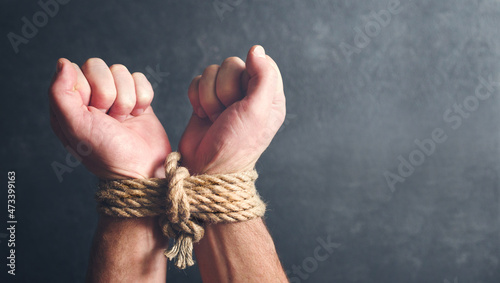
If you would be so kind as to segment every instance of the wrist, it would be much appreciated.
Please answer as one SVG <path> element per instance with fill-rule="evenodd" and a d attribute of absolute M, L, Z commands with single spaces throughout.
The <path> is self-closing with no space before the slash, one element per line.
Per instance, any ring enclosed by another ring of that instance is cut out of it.
<path fill-rule="evenodd" d="M 164 178 L 166 177 L 165 172 L 165 168 L 163 162 L 162 165 L 157 167 L 154 171 L 152 177 L 150 178 Z"/>
<path fill-rule="evenodd" d="M 245 162 L 235 162 L 231 163 L 225 162 L 219 162 L 215 161 L 208 164 L 204 164 L 201 162 L 188 162 L 185 160 L 183 158 L 180 165 L 187 168 L 191 175 L 208 174 L 229 174 L 234 173 L 245 172 L 250 171 L 254 169 L 257 161 Z"/>
<path fill-rule="evenodd" d="M 146 252 L 157 249 L 165 250 L 168 240 L 161 231 L 158 224 L 158 217 L 125 218 L 100 215 L 98 226 L 98 230 L 103 236 L 110 235 L 114 237 L 126 237 L 142 243 L 141 245 L 134 245 L 137 252 L 136 255 L 142 254 L 141 251 Z"/>

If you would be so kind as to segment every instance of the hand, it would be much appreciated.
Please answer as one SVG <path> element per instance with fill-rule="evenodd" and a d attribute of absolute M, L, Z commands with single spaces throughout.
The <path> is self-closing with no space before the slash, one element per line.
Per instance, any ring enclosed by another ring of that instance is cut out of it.
<path fill-rule="evenodd" d="M 58 64 L 58 70 L 55 75 L 49 91 L 51 127 L 64 145 L 77 152 L 81 145 L 90 146 L 91 154 L 82 157 L 82 163 L 93 173 L 102 179 L 119 179 L 164 177 L 163 164 L 167 154 L 171 151 L 168 138 L 160 122 L 155 115 L 150 104 L 154 95 L 151 85 L 145 76 L 140 73 L 130 74 L 126 67 L 122 65 L 114 65 L 109 68 L 103 60 L 96 58 L 91 58 L 80 68 L 66 59 L 59 59 Z"/>
<path fill-rule="evenodd" d="M 246 63 L 236 57 L 227 58 L 221 66 L 213 65 L 206 68 L 202 75 L 194 78 L 188 90 L 189 99 L 193 107 L 193 114 L 179 144 L 183 164 L 193 173 L 231 173 L 250 170 L 254 168 L 256 161 L 268 146 L 284 120 L 286 112 L 285 99 L 281 75 L 276 63 L 266 54 L 261 46 L 253 46 L 248 53 Z"/>

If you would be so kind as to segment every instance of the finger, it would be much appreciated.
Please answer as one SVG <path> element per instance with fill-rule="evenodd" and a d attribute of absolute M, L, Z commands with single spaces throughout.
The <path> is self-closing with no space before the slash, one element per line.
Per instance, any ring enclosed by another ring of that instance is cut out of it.
<path fill-rule="evenodd" d="M 150 105 L 153 99 L 154 95 L 153 87 L 149 81 L 144 74 L 137 72 L 132 74 L 133 80 L 134 78 L 136 97 L 136 103 L 134 108 L 131 114 L 137 116 L 143 113 Z"/>
<path fill-rule="evenodd" d="M 246 66 L 249 77 L 247 93 L 245 98 L 248 99 L 249 105 L 255 111 L 263 113 L 268 112 L 275 97 L 280 96 L 278 97 L 284 96 L 283 91 L 283 85 L 281 75 L 275 62 L 270 57 L 265 55 L 264 49 L 261 46 L 257 45 L 251 48 L 248 54 L 246 62 Z"/>
<path fill-rule="evenodd" d="M 200 75 L 194 78 L 190 84 L 189 88 L 188 89 L 188 97 L 193 108 L 193 112 L 199 117 L 202 118 L 206 118 L 207 116 L 200 103 L 199 94 L 199 83 L 202 76 Z"/>
<path fill-rule="evenodd" d="M 90 99 L 91 89 L 89 84 L 82 71 L 78 65 L 74 63 L 72 63 L 72 64 L 75 69 L 77 73 L 77 81 L 75 87 L 75 89 L 79 91 L 82 98 L 82 101 L 84 105 L 88 106 L 90 101 Z"/>
<path fill-rule="evenodd" d="M 77 136 L 77 134 L 81 128 L 85 123 L 85 112 L 87 112 L 87 108 L 84 104 L 80 92 L 77 88 L 77 79 L 78 77 L 76 69 L 74 68 L 69 60 L 62 58 L 58 60 L 58 70 L 49 89 L 49 99 L 51 108 L 56 120 L 57 120 L 62 130 L 71 136 Z"/>
<path fill-rule="evenodd" d="M 112 73 L 106 64 L 102 59 L 96 58 L 91 58 L 82 66 L 82 70 L 90 85 L 91 89 L 90 105 L 96 108 L 105 113 L 108 112 L 109 108 L 112 106 L 117 95 L 117 91 L 115 85 Z"/>
<path fill-rule="evenodd" d="M 181 138 L 183 142 L 179 144 L 178 150 L 183 156 L 183 166 L 187 167 L 192 174 L 197 173 L 203 173 L 202 168 L 196 167 L 200 165 L 206 166 L 204 165 L 208 162 L 199 162 L 202 164 L 189 164 L 185 162 L 189 160 L 200 159 L 205 159 L 206 157 L 201 155 L 197 152 L 198 146 L 201 142 L 210 128 L 213 123 L 208 119 L 203 119 L 198 117 L 197 115 L 193 114 L 190 119 Z"/>
<path fill-rule="evenodd" d="M 203 109 L 212 122 L 216 120 L 216 119 L 225 108 L 223 104 L 219 100 L 216 95 L 216 80 L 218 71 L 220 67 L 217 65 L 211 65 L 205 69 L 199 82 L 199 97 L 200 103 Z"/>
<path fill-rule="evenodd" d="M 136 97 L 134 80 L 132 76 L 128 70 L 124 65 L 119 64 L 115 64 L 110 67 L 117 93 L 116 98 L 113 104 L 109 110 L 108 114 L 119 121 L 123 121 L 127 118 L 134 108 L 136 103 Z"/>
<path fill-rule="evenodd" d="M 268 55 L 266 55 L 266 57 L 268 61 L 276 72 L 278 76 L 278 81 L 277 88 L 278 86 L 278 91 L 283 91 L 283 85 L 282 76 L 278 66 L 274 60 Z"/>
<path fill-rule="evenodd" d="M 240 58 L 236 57 L 232 57 L 225 59 L 221 66 L 217 75 L 216 86 L 216 93 L 218 98 L 226 108 L 235 102 L 243 98 L 242 83 L 242 76 L 245 70 L 245 63 Z"/>

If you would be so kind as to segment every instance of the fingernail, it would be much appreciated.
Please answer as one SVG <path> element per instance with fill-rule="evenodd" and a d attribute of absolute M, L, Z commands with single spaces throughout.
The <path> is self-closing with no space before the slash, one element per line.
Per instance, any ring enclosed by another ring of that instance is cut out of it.
<path fill-rule="evenodd" d="M 136 109 L 133 113 L 134 116 L 138 116 L 144 113 L 144 109 Z"/>
<path fill-rule="evenodd" d="M 256 47 L 253 52 L 257 57 L 265 58 L 265 51 L 263 47 L 259 45 L 259 46 Z"/>
<path fill-rule="evenodd" d="M 63 64 L 62 60 L 58 60 L 57 65 L 57 72 L 59 73 L 61 70 L 63 66 Z"/>

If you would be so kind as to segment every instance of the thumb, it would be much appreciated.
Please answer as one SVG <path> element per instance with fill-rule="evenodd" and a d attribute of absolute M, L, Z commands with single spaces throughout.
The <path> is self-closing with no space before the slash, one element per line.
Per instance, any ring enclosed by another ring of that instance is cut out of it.
<path fill-rule="evenodd" d="M 266 55 L 263 47 L 259 45 L 255 45 L 249 50 L 246 61 L 246 71 L 248 74 L 248 86 L 245 98 L 249 100 L 250 107 L 260 112 L 262 111 L 267 112 L 271 106 L 274 98 L 283 92 L 283 85 L 281 75 L 276 63 L 270 57 Z M 243 85 L 247 85 L 245 81 Z"/>
<path fill-rule="evenodd" d="M 82 120 L 82 116 L 87 109 L 83 102 L 82 97 L 76 88 L 78 75 L 76 70 L 69 60 L 62 58 L 58 60 L 57 66 L 57 70 L 49 90 L 49 99 L 52 111 L 55 113 L 56 118 L 64 132 L 70 131 L 70 134 L 74 134 L 79 127 Z"/>

